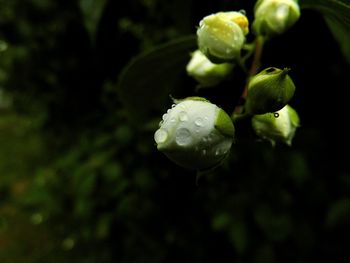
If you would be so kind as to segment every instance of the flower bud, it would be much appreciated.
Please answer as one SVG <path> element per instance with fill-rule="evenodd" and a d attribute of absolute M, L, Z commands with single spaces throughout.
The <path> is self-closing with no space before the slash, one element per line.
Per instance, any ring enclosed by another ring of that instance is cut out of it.
<path fill-rule="evenodd" d="M 216 64 L 212 63 L 200 50 L 196 50 L 192 55 L 191 59 L 187 65 L 186 69 L 188 74 L 192 77 L 197 80 L 201 87 L 211 87 L 216 85 L 227 78 L 233 68 L 233 65 L 228 63 Z"/>
<path fill-rule="evenodd" d="M 240 12 L 221 12 L 204 17 L 201 21 L 197 33 L 199 49 L 214 63 L 233 62 L 240 56 L 240 52 L 245 41 L 245 36 L 248 32 L 248 20 L 246 16 Z"/>
<path fill-rule="evenodd" d="M 281 34 L 291 27 L 300 17 L 300 9 L 297 0 L 260 0 L 256 3 L 254 11 L 255 15 L 255 19 L 252 26 L 255 34 L 269 37 L 276 35 Z"/>
<path fill-rule="evenodd" d="M 291 70 L 286 68 L 282 70 L 277 68 L 270 67 L 262 71 L 258 74 L 251 78 L 249 82 L 248 89 L 248 93 L 246 102 L 245 107 L 247 113 L 252 114 L 263 114 L 269 112 L 274 112 L 279 110 L 283 108 L 290 100 L 293 96 L 295 91 L 295 86 L 292 80 L 287 73 Z"/>
<path fill-rule="evenodd" d="M 270 141 L 274 146 L 276 142 L 282 142 L 290 146 L 296 130 L 300 125 L 299 115 L 291 106 L 287 105 L 276 113 L 269 113 L 258 115 L 253 116 L 252 121 L 252 126 L 257 135 L 262 138 Z"/>
<path fill-rule="evenodd" d="M 160 128 L 155 132 L 154 137 L 158 150 L 162 151 L 167 157 L 179 165 L 186 168 L 202 170 L 211 168 L 221 163 L 229 152 L 233 141 L 234 131 L 234 126 L 229 116 L 219 107 L 202 98 L 196 97 L 190 97 L 184 100 L 178 101 L 163 115 L 163 119 L 160 124 Z"/>

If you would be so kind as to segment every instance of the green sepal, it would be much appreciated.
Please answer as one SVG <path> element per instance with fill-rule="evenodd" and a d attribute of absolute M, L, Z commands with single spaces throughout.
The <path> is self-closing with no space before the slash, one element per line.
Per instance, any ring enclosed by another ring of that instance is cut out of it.
<path fill-rule="evenodd" d="M 297 127 L 301 126 L 300 125 L 300 120 L 299 116 L 295 110 L 291 107 L 288 105 L 287 104 L 288 108 L 287 107 L 288 111 L 291 123 L 292 123 L 292 126 Z"/>
<path fill-rule="evenodd" d="M 228 114 L 223 110 L 221 109 L 219 109 L 218 115 L 216 120 L 215 127 L 220 133 L 224 135 L 229 137 L 233 137 L 235 132 L 234 126 L 232 121 Z"/>
<path fill-rule="evenodd" d="M 249 81 L 247 100 L 245 106 L 246 112 L 250 114 L 262 114 L 270 112 L 275 112 L 283 108 L 290 100 L 293 96 L 295 91 L 295 86 L 292 80 L 287 73 L 291 70 L 287 68 L 282 70 L 274 67 L 271 67 L 264 70 L 255 76 L 251 78 L 250 83 Z"/>

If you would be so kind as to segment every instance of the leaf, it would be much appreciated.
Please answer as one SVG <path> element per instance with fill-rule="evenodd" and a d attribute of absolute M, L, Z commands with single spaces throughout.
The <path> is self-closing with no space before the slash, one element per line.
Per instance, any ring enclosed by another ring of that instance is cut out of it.
<path fill-rule="evenodd" d="M 130 62 L 124 69 L 120 76 L 117 87 L 120 98 L 132 122 L 146 124 L 145 121 L 150 119 L 153 113 L 163 111 L 166 104 L 168 103 L 169 97 L 180 86 L 182 73 L 184 74 L 186 65 L 190 57 L 190 53 L 196 46 L 196 38 L 193 36 L 187 36 L 162 45 L 152 50 L 139 55 Z"/>
<path fill-rule="evenodd" d="M 80 8 L 83 15 L 85 27 L 89 33 L 91 40 L 94 41 L 97 28 L 101 16 L 104 8 L 107 2 L 106 0 L 80 0 L 79 3 Z"/>
<path fill-rule="evenodd" d="M 345 0 L 302 0 L 301 3 L 301 7 L 316 10 L 321 13 L 324 17 L 333 35 L 340 45 L 342 51 L 348 62 L 350 63 L 350 2 Z"/>
<path fill-rule="evenodd" d="M 326 219 L 326 225 L 329 227 L 333 227 L 345 225 L 349 223 L 350 221 L 350 198 L 345 198 L 347 199 L 341 199 L 333 203 L 329 209 Z"/>

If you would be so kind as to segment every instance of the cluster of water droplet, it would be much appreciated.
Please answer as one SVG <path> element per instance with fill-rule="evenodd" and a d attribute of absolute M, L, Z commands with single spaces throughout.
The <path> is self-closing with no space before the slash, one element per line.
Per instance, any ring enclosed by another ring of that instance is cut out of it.
<path fill-rule="evenodd" d="M 162 120 L 159 124 L 160 128 L 155 133 L 154 138 L 159 150 L 163 151 L 169 158 L 181 164 L 191 161 L 197 167 L 199 163 L 203 163 L 208 166 L 216 162 L 226 155 L 230 148 L 232 143 L 232 138 L 227 138 L 215 129 L 215 123 L 219 109 L 216 105 L 203 101 L 184 101 L 178 104 L 175 104 L 163 115 Z M 175 160 L 173 159 L 174 155 L 176 156 Z"/>
<path fill-rule="evenodd" d="M 196 117 L 192 120 L 187 112 L 188 108 L 186 104 L 179 105 L 180 111 L 177 108 L 175 114 L 172 114 L 176 104 L 173 104 L 171 109 L 168 110 L 162 117 L 162 119 L 158 126 L 162 127 L 156 131 L 155 136 L 155 140 L 157 144 L 161 144 L 166 142 L 169 137 L 169 130 L 173 130 L 174 126 L 176 126 L 175 133 L 175 141 L 178 146 L 186 146 L 192 143 L 196 138 L 196 134 L 200 134 L 202 130 L 208 123 L 208 116 L 200 117 Z M 192 121 L 194 123 L 188 123 Z M 206 140 L 205 138 L 202 140 Z"/>

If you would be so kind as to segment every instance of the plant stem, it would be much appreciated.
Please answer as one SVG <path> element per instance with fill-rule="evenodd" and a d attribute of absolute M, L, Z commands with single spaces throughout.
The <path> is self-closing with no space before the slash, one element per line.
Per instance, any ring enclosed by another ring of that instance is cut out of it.
<path fill-rule="evenodd" d="M 235 108 L 232 115 L 233 116 L 242 114 L 244 107 L 245 100 L 247 96 L 248 92 L 248 88 L 249 82 L 251 77 L 257 74 L 260 68 L 261 64 L 261 58 L 263 49 L 264 41 L 265 41 L 263 37 L 261 36 L 257 36 L 255 40 L 255 50 L 253 60 L 248 74 L 246 83 L 244 89 L 240 98 L 240 102 L 238 104 Z M 233 119 L 235 119 L 234 116 Z"/>

